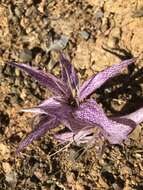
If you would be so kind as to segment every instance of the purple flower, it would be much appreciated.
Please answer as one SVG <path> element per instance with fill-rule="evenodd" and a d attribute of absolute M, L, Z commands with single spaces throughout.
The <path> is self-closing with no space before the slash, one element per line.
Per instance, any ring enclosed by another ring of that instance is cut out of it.
<path fill-rule="evenodd" d="M 105 83 L 109 79 L 115 76 L 121 72 L 125 68 L 129 65 L 135 62 L 135 58 L 123 61 L 118 64 L 116 64 L 93 76 L 79 87 L 79 81 L 76 73 L 73 67 L 63 54 L 60 54 L 61 77 L 60 79 L 49 73 L 45 73 L 42 71 L 31 67 L 25 64 L 19 64 L 11 62 L 6 64 L 17 67 L 23 71 L 26 71 L 30 76 L 34 78 L 40 83 L 49 89 L 53 93 L 52 97 L 46 100 L 39 105 L 33 108 L 27 109 L 23 109 L 22 111 L 34 113 L 39 116 L 39 122 L 35 125 L 33 130 L 20 144 L 17 150 L 18 153 L 22 150 L 34 140 L 38 139 L 51 129 L 56 127 L 62 124 L 68 129 L 68 132 L 60 133 L 54 135 L 55 138 L 62 143 L 74 141 L 78 144 L 85 143 L 97 143 L 100 138 L 104 136 L 111 144 L 117 144 L 121 142 L 128 137 L 128 136 L 137 125 L 138 123 L 142 122 L 143 118 L 142 116 L 143 108 L 137 111 L 126 116 L 115 118 L 108 118 L 101 107 L 97 104 L 95 100 L 88 98 L 94 91 Z"/>

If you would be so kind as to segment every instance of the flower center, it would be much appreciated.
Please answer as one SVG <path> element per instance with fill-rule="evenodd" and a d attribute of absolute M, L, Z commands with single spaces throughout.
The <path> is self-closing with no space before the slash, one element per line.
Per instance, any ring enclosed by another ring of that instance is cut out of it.
<path fill-rule="evenodd" d="M 70 97 L 68 101 L 68 105 L 74 108 L 78 107 L 78 104 L 75 98 L 71 97 Z"/>

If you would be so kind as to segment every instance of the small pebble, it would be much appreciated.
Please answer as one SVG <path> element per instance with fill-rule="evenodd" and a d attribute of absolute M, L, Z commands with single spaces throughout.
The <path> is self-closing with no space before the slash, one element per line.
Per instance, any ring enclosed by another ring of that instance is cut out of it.
<path fill-rule="evenodd" d="M 103 11 L 99 10 L 98 10 L 95 15 L 96 17 L 96 19 L 102 18 L 104 15 Z"/>
<path fill-rule="evenodd" d="M 143 17 L 143 7 L 141 7 L 141 8 L 133 12 L 132 18 L 133 17 Z"/>
<path fill-rule="evenodd" d="M 90 34 L 89 33 L 85 31 L 81 31 L 80 33 L 82 37 L 86 40 L 88 40 L 90 36 Z"/>
<path fill-rule="evenodd" d="M 22 13 L 18 8 L 17 6 L 15 9 L 15 12 L 16 16 L 20 18 L 22 14 Z"/>
<path fill-rule="evenodd" d="M 27 49 L 25 49 L 25 50 L 21 52 L 20 57 L 21 60 L 25 62 L 28 62 L 32 60 L 32 54 L 31 50 Z"/>
<path fill-rule="evenodd" d="M 58 40 L 55 40 L 54 43 L 53 42 L 47 50 L 47 52 L 51 51 L 52 50 L 60 50 L 64 49 L 67 45 L 69 39 L 67 38 L 69 37 L 62 35 L 64 36 L 60 36 L 62 37 Z"/>
<path fill-rule="evenodd" d="M 11 165 L 7 162 L 3 162 L 2 165 L 3 169 L 5 173 L 9 173 L 13 170 L 12 169 Z"/>
<path fill-rule="evenodd" d="M 108 39 L 107 46 L 111 48 L 115 48 L 118 43 L 119 39 L 118 41 L 118 38 L 114 37 L 112 37 Z"/>
<path fill-rule="evenodd" d="M 6 181 L 11 184 L 12 184 L 13 187 L 16 183 L 17 181 L 17 176 L 16 172 L 13 171 L 7 174 L 6 175 Z"/>
<path fill-rule="evenodd" d="M 71 185 L 73 185 L 75 182 L 75 177 L 74 173 L 71 173 L 66 176 L 68 184 Z"/>
<path fill-rule="evenodd" d="M 142 157 L 141 154 L 136 153 L 135 156 L 138 160 L 139 159 Z"/>
<path fill-rule="evenodd" d="M 5 160 L 9 158 L 10 156 L 10 151 L 8 147 L 9 146 L 4 145 L 6 144 L 0 143 L 0 159 L 5 159 Z"/>
<path fill-rule="evenodd" d="M 15 68 L 15 73 L 18 78 L 20 75 L 20 70 L 17 68 Z"/>
<path fill-rule="evenodd" d="M 75 184 L 77 190 L 85 190 L 84 186 L 82 185 L 78 182 L 76 182 L 76 186 Z"/>
<path fill-rule="evenodd" d="M 140 176 L 143 177 L 143 171 L 140 171 Z"/>

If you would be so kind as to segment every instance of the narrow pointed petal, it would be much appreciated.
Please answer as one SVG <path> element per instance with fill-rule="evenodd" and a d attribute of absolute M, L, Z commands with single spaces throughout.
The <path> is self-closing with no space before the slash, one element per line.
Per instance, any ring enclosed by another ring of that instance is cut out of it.
<path fill-rule="evenodd" d="M 108 141 L 112 144 L 120 144 L 124 141 L 122 140 L 126 140 L 131 132 L 135 129 L 131 127 L 132 126 L 122 124 L 117 122 L 114 122 L 113 125 L 108 128 L 109 129 L 104 130 L 105 134 L 104 132 L 105 139 L 106 137 Z"/>
<path fill-rule="evenodd" d="M 111 125 L 107 131 L 106 129 L 106 132 L 105 137 L 107 134 L 107 137 L 108 141 L 112 144 L 121 144 L 123 140 L 126 140 L 131 132 L 135 129 L 137 125 L 136 124 L 133 120 L 125 118 L 114 118 L 112 121 L 112 127 Z"/>
<path fill-rule="evenodd" d="M 133 122 L 132 121 L 132 125 L 130 120 L 128 120 L 128 122 L 122 119 L 112 120 L 107 117 L 104 112 L 102 108 L 93 100 L 89 100 L 88 102 L 81 104 L 81 105 L 78 110 L 74 113 L 75 118 L 88 123 L 91 125 L 97 125 L 103 129 L 104 136 L 106 137 L 111 144 L 119 144 L 128 137 L 128 136 L 132 131 L 134 128 L 136 124 Z"/>
<path fill-rule="evenodd" d="M 61 71 L 62 75 L 62 80 L 66 83 L 70 83 L 69 85 L 73 86 L 71 87 L 75 89 L 76 89 L 76 88 L 78 85 L 78 77 L 76 73 L 74 68 L 67 58 L 62 54 L 60 56 L 60 61 L 61 67 L 62 73 Z"/>
<path fill-rule="evenodd" d="M 113 118 L 114 117 L 110 118 L 112 121 L 115 121 L 122 124 L 127 125 L 128 125 L 133 129 L 137 126 L 136 122 L 135 122 L 132 120 L 128 118 L 122 117 L 115 117 Z"/>
<path fill-rule="evenodd" d="M 54 108 L 55 107 L 56 108 L 60 106 L 61 106 L 62 98 L 58 96 L 54 96 L 50 98 L 46 100 L 45 100 L 41 103 L 40 103 L 38 107 L 43 108 L 41 107 L 46 107 L 49 108 L 47 107 L 51 108 L 49 107 Z"/>
<path fill-rule="evenodd" d="M 141 108 L 139 109 L 134 112 L 124 116 L 121 118 L 125 118 L 133 120 L 136 124 L 138 124 L 142 122 L 143 122 L 143 108 Z"/>
<path fill-rule="evenodd" d="M 37 128 L 28 135 L 20 144 L 16 151 L 16 153 L 18 153 L 22 151 L 24 149 L 30 144 L 33 143 L 31 142 L 38 139 L 45 134 L 48 130 L 57 126 L 57 122 L 55 118 L 53 119 L 52 119 L 46 122 Z"/>
<path fill-rule="evenodd" d="M 85 129 L 81 130 L 77 133 L 75 134 L 74 139 L 74 140 L 78 146 L 79 145 L 82 144 L 87 143 L 91 140 L 93 136 L 92 133 L 92 129 Z"/>
<path fill-rule="evenodd" d="M 62 143 L 72 142 L 72 141 L 76 143 L 78 145 L 86 143 L 88 143 L 92 137 L 92 134 L 90 137 L 91 132 L 92 133 L 91 129 L 84 129 L 77 132 L 78 133 L 70 132 L 65 132 L 60 134 L 60 133 L 54 135 L 55 139 Z"/>
<path fill-rule="evenodd" d="M 67 142 L 69 142 L 73 140 L 74 133 L 72 132 L 66 132 L 62 133 L 61 134 L 59 133 L 55 134 L 54 136 L 56 140 L 63 144 Z"/>
<path fill-rule="evenodd" d="M 70 91 L 68 87 L 65 83 L 61 81 L 53 75 L 49 73 L 44 73 L 43 71 L 35 69 L 36 68 L 32 68 L 32 67 L 25 64 L 19 64 L 12 62 L 8 62 L 6 63 L 12 66 L 17 67 L 22 70 L 26 72 L 32 77 L 36 79 L 39 83 L 47 87 L 48 88 L 56 95 L 69 96 Z"/>
<path fill-rule="evenodd" d="M 58 97 L 52 97 L 44 101 L 39 105 L 36 107 L 24 109 L 21 110 L 21 112 L 28 112 L 38 114 L 44 114 L 48 115 L 49 113 L 49 116 L 52 111 L 52 113 L 54 112 L 60 108 L 62 106 L 60 100 L 62 98 Z"/>
<path fill-rule="evenodd" d="M 36 107 L 32 108 L 30 108 L 19 110 L 22 112 L 26 112 L 38 114 L 46 114 L 47 116 L 48 113 L 41 109 Z"/>
<path fill-rule="evenodd" d="M 120 62 L 122 63 L 116 64 L 108 68 L 103 71 L 99 72 L 99 73 L 83 83 L 83 84 L 80 88 L 78 94 L 79 100 L 83 100 L 84 99 L 92 93 L 98 88 L 102 85 L 109 79 L 117 75 L 118 74 L 125 68 L 129 65 L 135 62 L 137 60 L 135 58 L 127 60 Z"/>

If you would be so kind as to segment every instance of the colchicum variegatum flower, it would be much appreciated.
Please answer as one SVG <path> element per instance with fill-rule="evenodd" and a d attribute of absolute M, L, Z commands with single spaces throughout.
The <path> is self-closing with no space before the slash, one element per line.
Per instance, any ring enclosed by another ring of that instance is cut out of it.
<path fill-rule="evenodd" d="M 17 67 L 23 71 L 27 72 L 28 74 L 50 90 L 53 94 L 53 96 L 43 102 L 39 105 L 33 108 L 27 109 L 22 110 L 26 112 L 31 112 L 39 115 L 40 120 L 36 125 L 33 130 L 20 144 L 17 150 L 17 153 L 21 151 L 34 140 L 38 139 L 51 129 L 57 127 L 61 124 L 65 126 L 68 130 L 68 132 L 62 132 L 54 135 L 55 138 L 62 143 L 70 142 L 74 140 L 75 143 L 79 144 L 86 143 L 90 143 L 95 144 L 99 138 L 104 137 L 109 143 L 114 144 L 120 144 L 123 140 L 127 139 L 128 136 L 143 119 L 142 112 L 143 114 L 143 108 L 140 109 L 128 115 L 120 117 L 112 118 L 107 117 L 102 108 L 98 105 L 94 99 L 90 98 L 90 95 L 97 89 L 101 86 L 109 79 L 115 76 L 121 72 L 125 68 L 136 61 L 135 58 L 126 60 L 112 66 L 104 70 L 93 76 L 82 84 L 80 87 L 79 81 L 76 73 L 72 65 L 64 55 L 60 54 L 61 77 L 60 79 L 53 75 L 49 73 L 45 73 L 42 71 L 27 65 L 28 64 L 19 64 L 12 62 L 6 63 L 11 66 Z"/>

